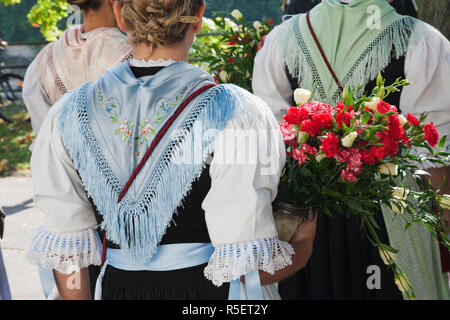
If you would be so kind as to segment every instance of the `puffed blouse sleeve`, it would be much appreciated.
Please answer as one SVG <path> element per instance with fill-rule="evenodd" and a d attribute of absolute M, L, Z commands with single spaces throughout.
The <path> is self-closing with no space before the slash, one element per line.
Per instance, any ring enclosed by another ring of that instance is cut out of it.
<path fill-rule="evenodd" d="M 263 47 L 256 56 L 255 60 L 253 73 L 252 88 L 255 95 L 263 99 L 268 105 L 278 120 L 281 120 L 287 109 L 292 106 L 293 90 L 288 74 L 279 39 L 282 31 L 281 26 L 276 26 L 269 34 L 266 39 Z"/>
<path fill-rule="evenodd" d="M 47 48 L 46 48 L 35 58 L 26 71 L 22 91 L 22 97 L 26 107 L 30 115 L 33 130 L 36 135 L 38 135 L 41 126 L 52 104 L 40 80 L 39 70 L 38 65 L 40 60 L 45 56 Z"/>
<path fill-rule="evenodd" d="M 92 265 L 99 265 L 101 261 L 101 242 L 96 231 L 97 223 L 93 209 L 85 191 L 82 183 L 66 150 L 57 127 L 57 119 L 61 109 L 66 103 L 70 103 L 72 92 L 60 100 L 50 111 L 41 128 L 32 154 L 31 165 L 35 206 L 45 214 L 45 224 L 38 229 L 27 252 L 27 259 L 32 263 L 40 265 L 47 269 L 52 269 L 63 274 L 69 274 Z"/>
<path fill-rule="evenodd" d="M 285 162 L 285 147 L 275 119 L 270 109 L 262 100 L 240 89 L 243 112 L 228 123 L 226 129 L 221 132 L 216 139 L 213 159 L 210 166 L 211 188 L 202 205 L 206 215 L 206 221 L 210 237 L 215 250 L 205 270 L 205 276 L 217 286 L 238 279 L 242 276 L 254 271 L 262 270 L 271 274 L 291 264 L 292 247 L 288 243 L 278 240 L 272 209 L 272 202 L 276 196 L 281 172 Z"/>
<path fill-rule="evenodd" d="M 420 31 L 417 39 L 413 38 L 410 42 L 405 59 L 405 71 L 406 79 L 413 83 L 403 89 L 401 94 L 400 105 L 401 112 L 405 114 L 410 113 L 418 117 L 424 112 L 428 113 L 427 123 L 433 122 L 440 136 L 450 136 L 450 92 L 449 88 L 450 80 L 450 42 L 437 30 L 433 27 L 423 22 L 419 22 L 418 27 Z"/>

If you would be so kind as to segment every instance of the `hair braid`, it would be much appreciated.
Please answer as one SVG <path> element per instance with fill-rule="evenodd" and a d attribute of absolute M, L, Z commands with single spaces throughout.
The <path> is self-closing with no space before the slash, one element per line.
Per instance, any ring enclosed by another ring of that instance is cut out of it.
<path fill-rule="evenodd" d="M 179 43 L 183 40 L 189 27 L 187 23 L 180 23 L 181 16 L 192 16 L 196 14 L 203 3 L 203 0 L 120 0 L 122 8 L 122 16 L 129 31 L 130 41 L 136 43 L 145 42 L 150 43 L 153 49 L 163 45 Z"/>

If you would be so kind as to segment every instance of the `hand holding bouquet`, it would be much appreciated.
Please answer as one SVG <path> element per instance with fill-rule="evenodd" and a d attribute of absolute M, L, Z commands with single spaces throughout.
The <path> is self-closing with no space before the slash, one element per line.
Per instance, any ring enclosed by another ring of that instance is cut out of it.
<path fill-rule="evenodd" d="M 355 90 L 345 89 L 341 101 L 335 107 L 318 102 L 309 102 L 312 95 L 309 91 L 302 89 L 296 90 L 295 95 L 297 106 L 288 109 L 280 128 L 287 147 L 287 162 L 281 178 L 276 206 L 287 204 L 305 210 L 311 208 L 316 212 L 330 216 L 342 214 L 348 217 L 357 215 L 370 241 L 380 249 L 380 254 L 385 262 L 393 269 L 397 285 L 413 299 L 414 294 L 405 277 L 392 258 L 397 251 L 379 240 L 377 233 L 378 226 L 373 216 L 379 212 L 381 204 L 389 205 L 397 214 L 408 213 L 412 218 L 410 223 L 423 223 L 436 237 L 440 236 L 444 245 L 450 248 L 450 242 L 442 230 L 440 215 L 435 212 L 430 204 L 441 199 L 437 196 L 433 186 L 424 183 L 421 176 L 428 173 L 419 169 L 418 164 L 425 161 L 446 166 L 449 164 L 449 154 L 441 151 L 446 141 L 445 137 L 440 140 L 436 129 L 432 123 L 424 123 L 427 115 L 423 114 L 418 118 L 410 114 L 405 117 L 399 114 L 398 109 L 383 100 L 392 92 L 399 91 L 398 87 L 410 84 L 400 79 L 390 86 L 386 86 L 380 75 L 377 80 L 377 86 L 369 97 L 354 98 Z M 419 191 L 398 184 L 396 176 L 405 177 L 413 175 L 419 187 Z M 435 153 L 434 147 L 440 150 Z"/>

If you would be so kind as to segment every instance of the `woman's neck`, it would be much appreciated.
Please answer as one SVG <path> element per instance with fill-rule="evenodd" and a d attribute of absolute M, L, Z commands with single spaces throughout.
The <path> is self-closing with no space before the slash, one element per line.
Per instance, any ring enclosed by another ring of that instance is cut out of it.
<path fill-rule="evenodd" d="M 188 62 L 189 58 L 189 48 L 185 48 L 185 46 L 179 44 L 175 46 L 165 46 L 161 47 L 151 50 L 149 46 L 143 42 L 139 44 L 132 44 L 134 58 L 138 60 L 152 60 L 156 61 L 160 59 L 164 60 L 168 60 L 181 61 Z"/>
<path fill-rule="evenodd" d="M 118 27 L 112 11 L 110 8 L 104 6 L 95 11 L 93 10 L 89 10 L 86 12 L 84 12 L 83 31 L 85 33 L 92 31 L 99 28 L 108 28 Z"/>

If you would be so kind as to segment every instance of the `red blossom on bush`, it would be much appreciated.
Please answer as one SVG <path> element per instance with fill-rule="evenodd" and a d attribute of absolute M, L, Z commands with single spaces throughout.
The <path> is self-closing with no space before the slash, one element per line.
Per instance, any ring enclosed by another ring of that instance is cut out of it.
<path fill-rule="evenodd" d="M 265 36 L 262 36 L 261 41 L 258 42 L 257 47 L 257 51 L 260 51 L 263 47 L 264 46 L 267 35 L 263 35 Z"/>
<path fill-rule="evenodd" d="M 435 147 L 437 144 L 439 139 L 439 135 L 433 123 L 431 123 L 424 126 L 424 132 L 425 134 L 424 139 L 431 145 L 429 146 Z"/>

